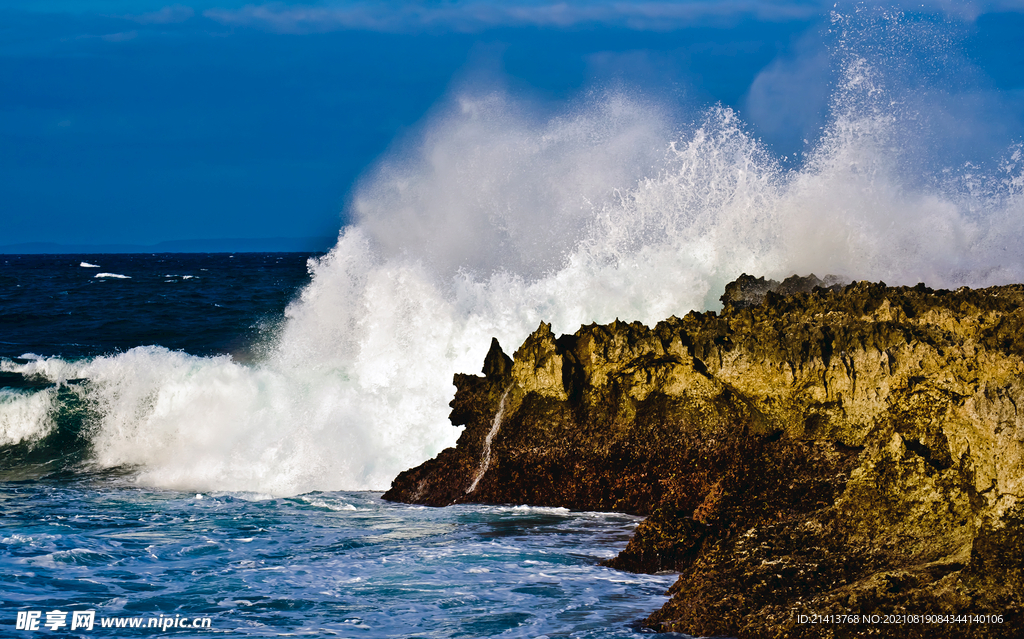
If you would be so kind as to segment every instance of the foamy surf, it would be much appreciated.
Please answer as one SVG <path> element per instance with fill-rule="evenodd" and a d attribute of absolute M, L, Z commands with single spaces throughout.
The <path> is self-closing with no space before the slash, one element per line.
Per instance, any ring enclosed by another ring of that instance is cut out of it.
<path fill-rule="evenodd" d="M 228 357 L 199 357 L 152 346 L 79 362 L 48 358 L 3 363 L 4 369 L 48 380 L 87 408 L 88 463 L 100 468 L 133 467 L 140 483 L 197 492 L 229 491 L 287 496 L 317 490 L 385 489 L 396 474 L 453 445 L 459 433 L 447 420 L 453 373 L 478 371 L 493 335 L 511 352 L 541 322 L 550 321 L 555 332 L 573 332 L 583 323 L 634 319 L 648 324 L 695 309 L 715 309 L 724 284 L 744 272 L 780 278 L 795 273 L 833 273 L 896 284 L 927 282 L 931 287 L 982 286 L 1024 280 L 1024 180 L 1020 148 L 1010 148 L 997 168 L 983 175 L 976 171 L 968 189 L 957 171 L 948 179 L 926 177 L 901 151 L 915 115 L 886 93 L 883 71 L 864 58 L 845 55 L 828 125 L 801 165 L 790 169 L 752 136 L 737 112 L 713 107 L 685 126 L 666 108 L 623 93 L 607 93 L 542 120 L 506 94 L 459 95 L 426 126 L 418 140 L 387 155 L 357 188 L 350 209 L 352 221 L 329 254 L 309 264 L 313 280 L 287 309 L 284 322 L 258 363 L 244 365 Z M 62 403 L 57 389 L 0 396 L 2 441 L 31 442 L 49 436 Z"/>

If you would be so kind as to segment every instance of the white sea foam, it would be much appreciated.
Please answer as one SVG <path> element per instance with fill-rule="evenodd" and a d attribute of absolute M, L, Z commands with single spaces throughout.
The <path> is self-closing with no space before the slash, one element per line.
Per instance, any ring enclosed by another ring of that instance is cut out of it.
<path fill-rule="evenodd" d="M 102 272 L 97 274 L 93 277 L 98 278 L 103 278 L 126 279 L 131 279 L 130 276 L 114 273 Z"/>
<path fill-rule="evenodd" d="M 87 268 L 100 268 L 100 266 L 84 261 L 80 263 L 80 267 Z"/>
<path fill-rule="evenodd" d="M 390 153 L 357 189 L 349 211 L 353 220 L 327 255 L 310 263 L 312 281 L 288 308 L 283 326 L 260 364 L 242 365 L 226 357 L 201 358 L 152 346 L 76 363 L 44 358 L 5 366 L 55 379 L 89 378 L 78 389 L 98 417 L 92 427 L 93 461 L 100 466 L 137 465 L 142 483 L 198 491 L 249 491 L 282 496 L 317 490 L 386 488 L 395 475 L 453 444 L 459 433 L 447 420 L 453 373 L 478 371 L 493 335 L 510 353 L 543 319 L 558 332 L 574 332 L 582 323 L 637 319 L 648 324 L 695 309 L 715 308 L 724 284 L 743 272 L 771 276 L 836 273 L 895 284 L 988 285 L 1024 280 L 1024 176 L 1020 149 L 1010 149 L 1000 167 L 986 175 L 974 170 L 967 189 L 963 170 L 926 178 L 904 152 L 910 114 L 885 92 L 879 71 L 861 57 L 848 56 L 832 103 L 832 120 L 802 166 L 788 170 L 756 141 L 734 111 L 716 106 L 682 127 L 665 108 L 619 93 L 600 95 L 546 119 L 502 94 L 463 95 L 435 117 L 418 140 Z M 0 421 L 11 439 L 42 431 L 50 400 L 13 397 L 0 403 Z"/>
<path fill-rule="evenodd" d="M 318 508 L 324 508 L 335 511 L 353 511 L 358 510 L 356 506 L 336 499 L 323 499 L 312 496 L 304 496 L 302 501 Z"/>
<path fill-rule="evenodd" d="M 13 372 L 29 377 L 37 376 L 56 383 L 64 383 L 70 379 L 74 379 L 77 368 L 75 364 L 56 358 L 48 358 L 32 353 L 24 353 L 18 359 L 25 360 L 22 364 L 6 359 L 0 359 L 0 372 Z"/>
<path fill-rule="evenodd" d="M 568 515 L 570 511 L 568 509 L 561 507 L 546 507 L 522 505 L 507 507 L 501 510 L 506 510 L 515 514 L 532 514 L 536 513 L 562 515 Z M 587 515 L 579 515 L 583 516 Z"/>
<path fill-rule="evenodd" d="M 53 389 L 47 389 L 33 393 L 20 392 L 5 388 L 0 390 L 0 446 L 39 441 L 52 431 L 54 424 L 51 414 L 54 407 L 55 393 Z"/>

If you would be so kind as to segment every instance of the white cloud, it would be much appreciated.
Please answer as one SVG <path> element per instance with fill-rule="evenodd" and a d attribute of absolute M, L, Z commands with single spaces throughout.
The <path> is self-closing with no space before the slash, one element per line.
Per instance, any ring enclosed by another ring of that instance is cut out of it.
<path fill-rule="evenodd" d="M 766 21 L 804 19 L 820 14 L 829 3 L 807 0 L 800 2 L 769 2 L 749 0 L 654 2 L 524 3 L 499 3 L 471 0 L 440 5 L 415 4 L 395 5 L 384 3 L 350 2 L 321 6 L 272 4 L 248 5 L 239 9 L 211 9 L 204 12 L 204 16 L 224 24 L 257 27 L 285 33 L 299 33 L 354 29 L 381 31 L 403 31 L 437 27 L 459 31 L 476 31 L 494 27 L 525 26 L 562 28 L 585 24 L 615 25 L 640 30 L 668 30 L 696 22 L 702 23 L 747 16 Z"/>
<path fill-rule="evenodd" d="M 143 24 L 170 24 L 183 22 L 194 16 L 195 12 L 191 7 L 179 5 L 172 5 L 163 7 L 157 11 L 131 15 L 125 15 L 121 17 Z"/>
<path fill-rule="evenodd" d="M 769 21 L 803 20 L 824 15 L 837 6 L 833 0 L 655 0 L 644 2 L 605 0 L 568 2 L 464 0 L 441 3 L 400 3 L 336 0 L 314 4 L 288 4 L 280 2 L 247 5 L 241 8 L 213 8 L 202 12 L 205 17 L 227 25 L 256 27 L 283 33 L 306 33 L 354 29 L 393 32 L 414 31 L 437 28 L 457 31 L 472 32 L 498 27 L 540 27 L 565 28 L 580 25 L 618 26 L 639 30 L 663 31 L 688 26 L 703 26 L 727 24 L 741 18 Z M 966 4 L 953 0 L 897 1 L 883 4 L 908 10 L 944 13 L 969 20 L 985 12 L 1024 10 L 1024 0 L 994 0 Z"/>
<path fill-rule="evenodd" d="M 827 110 L 830 95 L 831 61 L 828 50 L 815 33 L 810 33 L 798 42 L 792 55 L 779 57 L 759 73 L 752 83 L 745 99 L 744 116 L 757 127 L 762 134 L 771 141 L 778 141 L 790 136 L 799 136 L 803 138 L 814 138 Z"/>
<path fill-rule="evenodd" d="M 138 32 L 133 30 L 133 31 L 113 33 L 100 36 L 100 39 L 109 42 L 123 42 L 137 38 Z"/>

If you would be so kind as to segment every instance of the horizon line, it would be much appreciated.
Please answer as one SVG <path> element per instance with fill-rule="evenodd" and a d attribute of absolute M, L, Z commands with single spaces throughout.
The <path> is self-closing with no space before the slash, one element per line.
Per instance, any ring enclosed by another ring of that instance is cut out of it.
<path fill-rule="evenodd" d="M 0 245 L 0 254 L 10 255 L 27 254 L 117 254 L 146 253 L 219 253 L 274 252 L 326 253 L 337 243 L 337 236 L 307 236 L 303 237 L 227 238 L 167 240 L 151 244 L 119 243 L 99 244 L 86 243 L 80 244 L 65 244 L 57 242 L 26 242 Z"/>

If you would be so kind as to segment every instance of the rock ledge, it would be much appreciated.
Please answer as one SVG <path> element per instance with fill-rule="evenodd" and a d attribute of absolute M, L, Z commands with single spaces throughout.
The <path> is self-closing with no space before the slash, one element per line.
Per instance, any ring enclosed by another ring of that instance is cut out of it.
<path fill-rule="evenodd" d="M 625 550 L 607 564 L 626 571 L 679 571 L 670 601 L 645 621 L 652 628 L 693 634 L 747 637 L 1012 637 L 1021 629 L 1024 577 L 1024 311 L 1024 285 L 950 291 L 859 282 L 845 286 L 812 277 L 777 283 L 744 276 L 727 287 L 724 310 L 670 318 L 651 329 L 636 322 L 584 326 L 573 335 L 555 336 L 545 323 L 509 359 L 494 340 L 481 376 L 456 375 L 451 421 L 466 427 L 456 447 L 397 477 L 384 499 L 439 506 L 463 502 L 512 503 L 627 512 L 647 516 Z M 799 615 L 1001 615 L 1002 623 L 806 624 Z"/>

